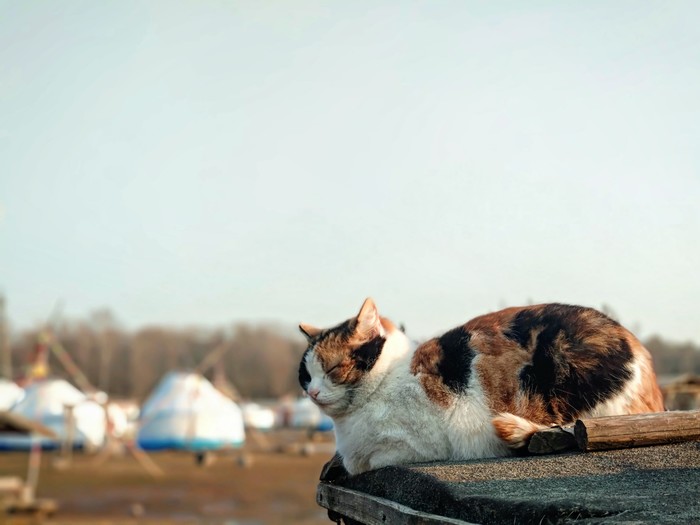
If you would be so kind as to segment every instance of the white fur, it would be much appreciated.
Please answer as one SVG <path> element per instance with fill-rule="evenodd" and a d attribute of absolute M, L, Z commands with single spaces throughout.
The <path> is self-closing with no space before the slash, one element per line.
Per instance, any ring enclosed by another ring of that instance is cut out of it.
<path fill-rule="evenodd" d="M 629 365 L 629 368 L 632 372 L 632 378 L 626 382 L 623 390 L 617 395 L 604 403 L 600 403 L 592 409 L 587 417 L 596 417 L 629 414 L 631 408 L 638 397 L 643 386 L 642 382 L 641 357 L 637 356 Z"/>
<path fill-rule="evenodd" d="M 386 341 L 379 358 L 374 366 L 356 387 L 334 384 L 324 375 L 322 367 L 311 351 L 307 357 L 307 368 L 311 376 L 309 390 L 317 387 L 320 391 L 317 399 L 322 409 L 334 419 L 337 447 L 347 470 L 352 474 L 389 465 L 440 460 L 455 460 L 508 455 L 508 448 L 496 435 L 491 422 L 493 415 L 489 410 L 472 364 L 471 384 L 467 393 L 456 398 L 447 408 L 439 407 L 426 396 L 419 379 L 410 372 L 410 364 L 414 349 L 405 335 L 396 329 L 386 333 Z"/>

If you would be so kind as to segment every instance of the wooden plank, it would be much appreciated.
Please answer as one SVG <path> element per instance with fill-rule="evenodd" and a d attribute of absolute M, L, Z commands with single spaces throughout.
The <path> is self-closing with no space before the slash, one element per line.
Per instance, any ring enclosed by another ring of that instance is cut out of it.
<path fill-rule="evenodd" d="M 576 449 L 577 447 L 573 426 L 567 427 L 561 427 L 557 426 L 544 430 L 536 432 L 532 437 L 528 445 L 528 452 L 532 454 L 549 454 Z"/>
<path fill-rule="evenodd" d="M 467 522 L 460 520 L 417 511 L 411 508 L 380 497 L 373 496 L 339 486 L 321 482 L 318 487 L 316 500 L 319 505 L 340 515 L 367 525 L 384 525 L 398 523 L 409 525 L 475 525 Z"/>
<path fill-rule="evenodd" d="M 34 433 L 51 438 L 57 438 L 55 432 L 42 424 L 15 413 L 7 411 L 0 411 L 0 431 L 24 434 Z"/>
<path fill-rule="evenodd" d="M 574 433 L 579 448 L 584 451 L 606 450 L 613 449 L 675 443 L 686 441 L 700 440 L 700 411 L 678 411 L 622 416 L 612 416 L 577 420 L 574 429 Z"/>

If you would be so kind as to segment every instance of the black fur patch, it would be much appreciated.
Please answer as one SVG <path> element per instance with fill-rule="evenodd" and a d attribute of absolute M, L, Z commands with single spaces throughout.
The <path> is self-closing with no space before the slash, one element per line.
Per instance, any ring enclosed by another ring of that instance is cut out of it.
<path fill-rule="evenodd" d="M 531 334 L 531 330 L 539 324 L 539 316 L 534 310 L 522 310 L 516 314 L 508 329 L 503 332 L 504 336 L 514 341 L 522 347 L 527 348 L 530 341 Z"/>
<path fill-rule="evenodd" d="M 380 355 L 386 340 L 384 337 L 376 337 L 354 350 L 353 355 L 355 362 L 355 368 L 364 372 L 371 370 Z"/>
<path fill-rule="evenodd" d="M 442 358 L 437 366 L 438 372 L 441 377 L 443 382 L 448 388 L 457 393 L 466 391 L 468 387 L 471 373 L 471 364 L 475 354 L 474 350 L 469 346 L 470 337 L 470 333 L 461 326 L 447 332 L 438 339 L 439 344 L 442 349 Z"/>
<path fill-rule="evenodd" d="M 581 307 L 553 304 L 539 310 L 524 310 L 518 313 L 504 335 L 532 352 L 532 361 L 522 368 L 519 377 L 522 389 L 532 394 L 542 396 L 551 415 L 559 414 L 566 419 L 574 418 L 583 411 L 593 408 L 599 401 L 608 399 L 621 390 L 632 374 L 626 365 L 631 362 L 633 356 L 627 341 L 621 337 L 611 337 L 612 347 L 602 349 L 589 346 L 582 337 L 588 327 L 581 314 L 590 310 Z M 618 323 L 595 311 L 597 319 L 605 321 L 601 329 L 612 328 Z M 539 331 L 536 337 L 531 334 Z"/>
<path fill-rule="evenodd" d="M 304 353 L 299 366 L 299 382 L 302 388 L 306 390 L 311 380 L 311 377 L 306 364 L 306 358 L 311 350 L 310 346 Z"/>

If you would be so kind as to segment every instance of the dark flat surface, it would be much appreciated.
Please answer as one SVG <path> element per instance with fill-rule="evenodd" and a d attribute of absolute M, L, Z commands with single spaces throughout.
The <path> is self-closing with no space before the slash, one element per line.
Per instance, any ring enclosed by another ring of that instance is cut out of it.
<path fill-rule="evenodd" d="M 337 484 L 345 487 L 394 501 L 420 511 L 477 523 L 493 524 L 542 523 L 649 523 L 700 524 L 700 441 L 681 444 L 587 453 L 577 452 L 557 455 L 486 459 L 467 462 L 426 464 L 403 467 L 388 467 L 349 478 Z"/>

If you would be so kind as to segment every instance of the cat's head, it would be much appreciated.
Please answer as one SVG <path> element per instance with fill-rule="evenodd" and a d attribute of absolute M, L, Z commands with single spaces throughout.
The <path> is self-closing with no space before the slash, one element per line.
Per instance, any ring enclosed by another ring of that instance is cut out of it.
<path fill-rule="evenodd" d="M 373 299 L 367 298 L 362 306 L 358 315 L 330 329 L 321 329 L 305 324 L 300 324 L 299 328 L 306 337 L 309 345 L 301 361 L 299 369 L 299 381 L 301 386 L 313 401 L 326 413 L 332 417 L 342 415 L 352 404 L 358 389 L 366 378 L 371 375 L 385 348 L 387 341 L 396 332 L 400 333 L 389 321 L 380 317 Z"/>

